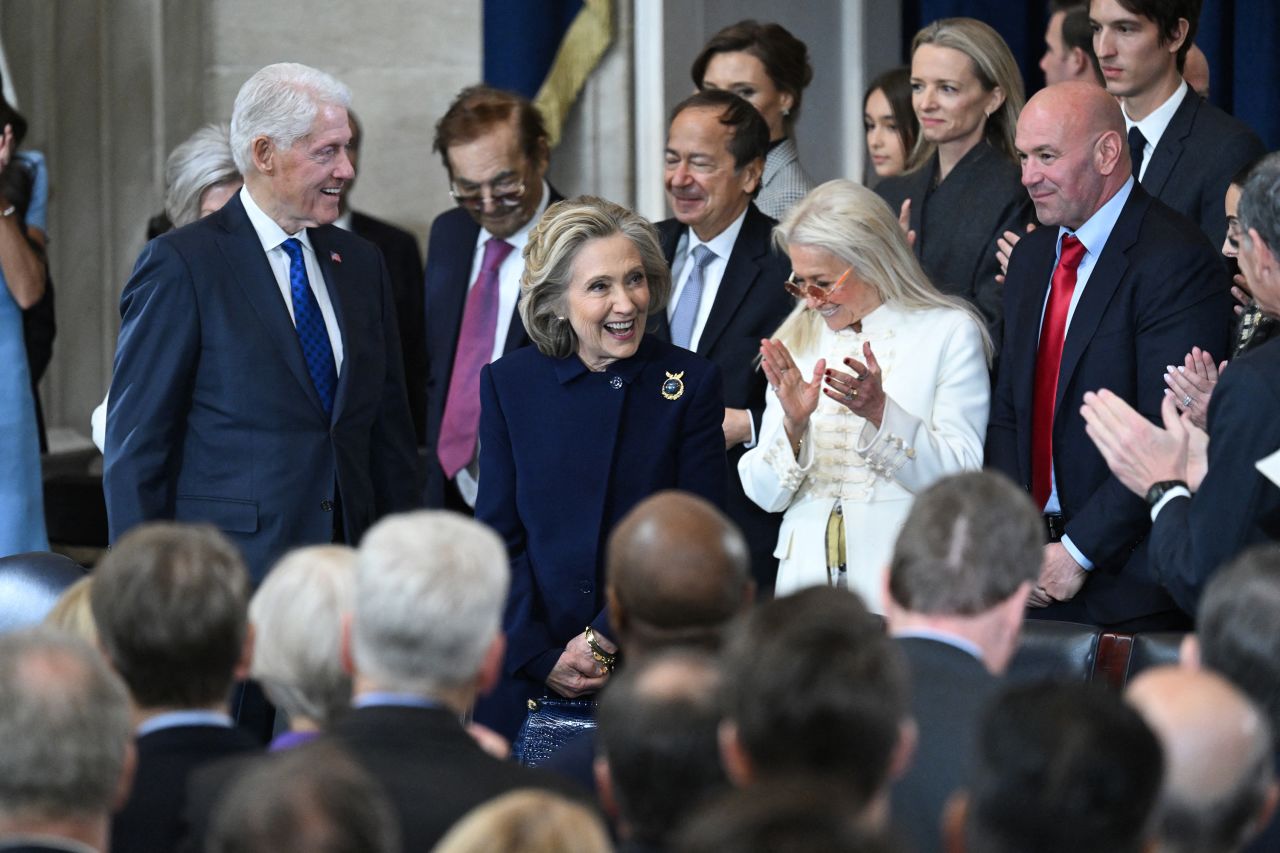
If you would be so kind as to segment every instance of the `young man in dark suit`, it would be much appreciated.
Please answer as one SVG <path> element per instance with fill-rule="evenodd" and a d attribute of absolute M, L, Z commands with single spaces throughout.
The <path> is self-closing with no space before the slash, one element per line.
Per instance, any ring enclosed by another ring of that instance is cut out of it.
<path fill-rule="evenodd" d="M 1085 392 L 1108 386 L 1151 419 L 1159 416 L 1163 373 L 1196 345 L 1215 353 L 1226 347 L 1230 314 L 1227 275 L 1215 251 L 1193 223 L 1152 198 L 1132 180 L 1121 112 L 1113 97 L 1093 84 L 1063 83 L 1043 89 L 1028 102 L 1018 121 L 1017 144 L 1023 163 L 1022 180 L 1045 226 L 1024 237 L 1013 251 L 1004 291 L 1005 318 L 986 444 L 986 463 L 1031 491 L 1036 508 L 1043 512 L 1048 535 L 1043 572 L 1031 595 L 1031 615 L 1133 630 L 1186 625 L 1186 620 L 1148 570 L 1144 540 L 1151 526 L 1145 505 L 1114 478 L 1088 438 L 1078 405 Z"/>
<path fill-rule="evenodd" d="M 292 546 L 357 540 L 379 515 L 417 505 L 416 450 L 405 392 L 394 302 L 385 265 L 375 246 L 328 224 L 338 218 L 341 187 L 355 175 L 345 149 L 350 139 L 347 88 L 328 74 L 302 65 L 284 63 L 263 67 L 240 88 L 231 119 L 231 148 L 245 186 L 217 212 L 148 243 L 121 298 L 122 323 L 107 416 L 104 483 L 112 542 L 138 523 L 158 519 L 214 523 L 238 545 L 255 580 Z"/>
<path fill-rule="evenodd" d="M 1184 80 L 1181 73 L 1196 33 L 1201 0 L 1090 0 L 1089 16 L 1094 27 L 1094 48 L 1109 92 L 1121 101 L 1135 176 L 1145 191 L 1197 223 L 1213 245 L 1220 245 L 1227 233 L 1222 199 L 1233 175 L 1266 151 L 1256 134 L 1244 124 L 1200 97 Z"/>
<path fill-rule="evenodd" d="M 1189 615 L 1195 613 L 1202 590 L 1217 569 L 1250 545 L 1275 541 L 1280 535 L 1280 488 L 1256 466 L 1280 451 L 1280 395 L 1275 378 L 1280 372 L 1280 341 L 1272 340 L 1230 362 L 1211 398 L 1206 433 L 1178 416 L 1172 395 L 1164 401 L 1163 429 L 1136 416 L 1131 407 L 1105 383 L 1098 383 L 1099 392 L 1085 396 L 1084 416 L 1092 438 L 1118 481 L 1130 490 L 1141 506 L 1143 496 L 1153 522 L 1149 551 L 1155 575 Z M 1280 154 L 1272 153 L 1253 170 L 1242 193 L 1238 213 L 1241 231 L 1240 262 L 1257 302 L 1267 316 L 1280 316 Z"/>
<path fill-rule="evenodd" d="M 427 459 L 425 502 L 428 507 L 471 512 L 475 502 L 478 468 L 479 372 L 486 363 L 530 342 L 517 310 L 524 263 L 522 253 L 531 230 L 548 206 L 562 198 L 544 179 L 550 162 L 547 133 L 536 107 L 517 94 L 482 86 L 464 88 L 437 124 L 434 148 L 441 156 L 450 179 L 450 192 L 458 207 L 439 216 L 432 224 L 428 245 L 425 290 L 426 333 L 426 411 L 425 424 Z"/>
<path fill-rule="evenodd" d="M 1020 490 L 1003 476 L 991 472 L 971 472 L 943 479 L 918 496 L 899 535 L 887 578 L 886 623 L 908 662 L 913 714 L 918 730 L 917 748 L 908 772 L 894 787 L 891 804 L 894 824 L 920 850 L 941 850 L 940 816 L 950 795 L 966 783 L 974 763 L 973 746 L 983 711 L 1000 687 L 1002 676 L 1017 647 L 1027 597 L 1039 577 L 1043 548 L 1043 529 L 1036 510 Z"/>
<path fill-rule="evenodd" d="M 382 785 L 398 815 L 404 851 L 431 850 L 452 824 L 477 805 L 515 788 L 571 789 L 557 777 L 493 757 L 481 748 L 460 722 L 478 695 L 487 692 L 500 677 L 505 645 L 500 623 L 508 586 L 508 559 L 502 541 L 488 527 L 454 512 L 422 511 L 386 519 L 369 532 L 361 544 L 357 568 L 356 605 L 343 640 L 343 658 L 353 675 L 352 711 L 336 723 L 330 734 Z"/>
<path fill-rule="evenodd" d="M 727 511 L 748 539 L 755 579 L 762 594 L 772 593 L 777 572 L 776 548 L 780 516 L 763 511 L 745 496 L 737 471 L 738 460 L 755 442 L 765 403 L 766 378 L 756 365 L 761 339 L 771 336 L 796 304 L 782 287 L 791 272 L 788 258 L 772 246 L 772 229 L 776 222 L 759 211 L 751 201 L 758 190 L 769 138 L 767 125 L 749 103 L 727 91 L 707 90 L 682 101 L 672 112 L 666 150 L 665 186 L 675 217 L 658 223 L 661 245 L 672 270 L 672 295 L 666 312 L 650 319 L 652 333 L 716 362 L 723 374 L 725 406 L 724 431 L 730 471 Z"/>
<path fill-rule="evenodd" d="M 128 686 L 135 708 L 138 765 L 132 792 L 112 823 L 111 850 L 120 853 L 175 850 L 187 833 L 184 818 L 187 782 L 193 771 L 217 760 L 261 749 L 247 734 L 236 728 L 227 712 L 227 699 L 234 679 L 247 677 L 251 650 L 247 620 L 248 577 L 243 561 L 227 538 L 208 527 L 154 522 L 126 534 L 95 568 L 90 596 L 94 620 L 105 655 Z"/>

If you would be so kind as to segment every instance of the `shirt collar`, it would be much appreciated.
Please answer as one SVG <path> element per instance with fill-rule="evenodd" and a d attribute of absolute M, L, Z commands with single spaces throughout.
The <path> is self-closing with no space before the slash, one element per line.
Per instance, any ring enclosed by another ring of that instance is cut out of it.
<path fill-rule="evenodd" d="M 227 713 L 204 710 L 183 710 L 163 713 L 150 717 L 137 727 L 135 734 L 139 737 L 164 729 L 192 726 L 205 726 L 225 728 L 234 728 L 234 722 Z"/>
<path fill-rule="evenodd" d="M 710 240 L 705 242 L 698 238 L 692 227 L 688 228 L 688 243 L 686 251 L 686 258 L 691 259 L 694 248 L 700 245 L 706 245 L 719 259 L 727 259 L 731 254 L 744 222 L 747 211 L 753 202 L 749 202 L 740 215 L 725 229 Z"/>
<path fill-rule="evenodd" d="M 982 651 L 975 643 L 958 635 L 936 629 L 922 628 L 916 628 L 894 632 L 893 636 L 898 639 L 922 639 L 939 642 L 965 652 L 981 662 L 982 658 Z"/>
<path fill-rule="evenodd" d="M 1183 79 L 1173 94 L 1163 103 L 1140 121 L 1133 122 L 1125 112 L 1126 130 L 1136 125 L 1148 143 L 1154 148 L 1162 137 L 1178 108 L 1190 90 L 1188 85 Z"/>
<path fill-rule="evenodd" d="M 1116 193 L 1078 229 L 1074 232 L 1074 236 L 1083 244 L 1087 252 L 1095 256 L 1100 253 L 1134 187 L 1134 177 L 1131 175 Z M 1059 226 L 1059 246 L 1063 235 L 1072 234 L 1069 228 Z"/>
<path fill-rule="evenodd" d="M 246 183 L 240 190 L 240 197 L 246 213 L 265 251 L 270 251 L 278 247 L 287 239 L 296 238 L 305 247 L 313 252 L 308 235 L 308 229 L 304 228 L 295 234 L 289 234 L 264 212 L 254 200 Z"/>
<path fill-rule="evenodd" d="M 446 707 L 439 702 L 424 695 L 404 692 L 386 691 L 366 691 L 354 697 L 351 704 L 353 708 L 390 707 L 404 707 L 424 709 L 441 709 Z"/>
<path fill-rule="evenodd" d="M 352 212 L 349 208 L 342 212 L 339 216 L 332 224 L 339 228 L 349 232 L 353 232 L 353 216 Z"/>
<path fill-rule="evenodd" d="M 545 178 L 542 182 L 542 194 L 540 203 L 534 214 L 515 234 L 502 239 L 514 248 L 510 254 L 518 258 L 522 256 L 523 250 L 528 241 L 530 233 L 535 224 L 539 221 L 549 205 L 551 190 Z M 486 228 L 481 227 L 476 244 L 477 248 L 484 246 L 493 235 Z"/>

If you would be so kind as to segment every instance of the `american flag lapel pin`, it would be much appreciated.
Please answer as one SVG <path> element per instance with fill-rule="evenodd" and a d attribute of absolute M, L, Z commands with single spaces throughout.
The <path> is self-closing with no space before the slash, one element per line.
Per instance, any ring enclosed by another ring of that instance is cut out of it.
<path fill-rule="evenodd" d="M 340 254 L 335 251 L 331 251 L 330 254 L 331 261 L 337 264 L 342 263 L 342 258 Z"/>

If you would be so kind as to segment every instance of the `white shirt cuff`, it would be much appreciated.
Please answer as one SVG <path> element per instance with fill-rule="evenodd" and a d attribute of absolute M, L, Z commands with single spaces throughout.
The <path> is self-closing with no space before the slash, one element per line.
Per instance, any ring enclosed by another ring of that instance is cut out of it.
<path fill-rule="evenodd" d="M 1060 542 L 1074 560 L 1086 571 L 1090 571 L 1094 568 L 1094 564 L 1087 558 L 1083 554 L 1074 544 L 1068 536 L 1063 535 Z"/>
<path fill-rule="evenodd" d="M 1153 524 L 1162 508 L 1174 498 L 1179 497 L 1191 498 L 1191 491 L 1186 486 L 1176 486 L 1171 488 L 1166 492 L 1162 496 L 1152 507 L 1150 513 Z"/>

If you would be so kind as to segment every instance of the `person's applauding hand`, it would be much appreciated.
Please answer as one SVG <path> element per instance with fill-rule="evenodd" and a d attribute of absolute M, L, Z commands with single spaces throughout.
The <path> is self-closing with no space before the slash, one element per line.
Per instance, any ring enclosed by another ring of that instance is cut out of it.
<path fill-rule="evenodd" d="M 766 339 L 761 342 L 762 365 L 767 381 L 773 389 L 784 411 L 784 428 L 793 448 L 797 448 L 808 426 L 810 417 L 816 409 L 826 365 L 825 359 L 819 359 L 815 366 L 811 379 L 805 380 L 786 347 L 780 342 Z"/>

